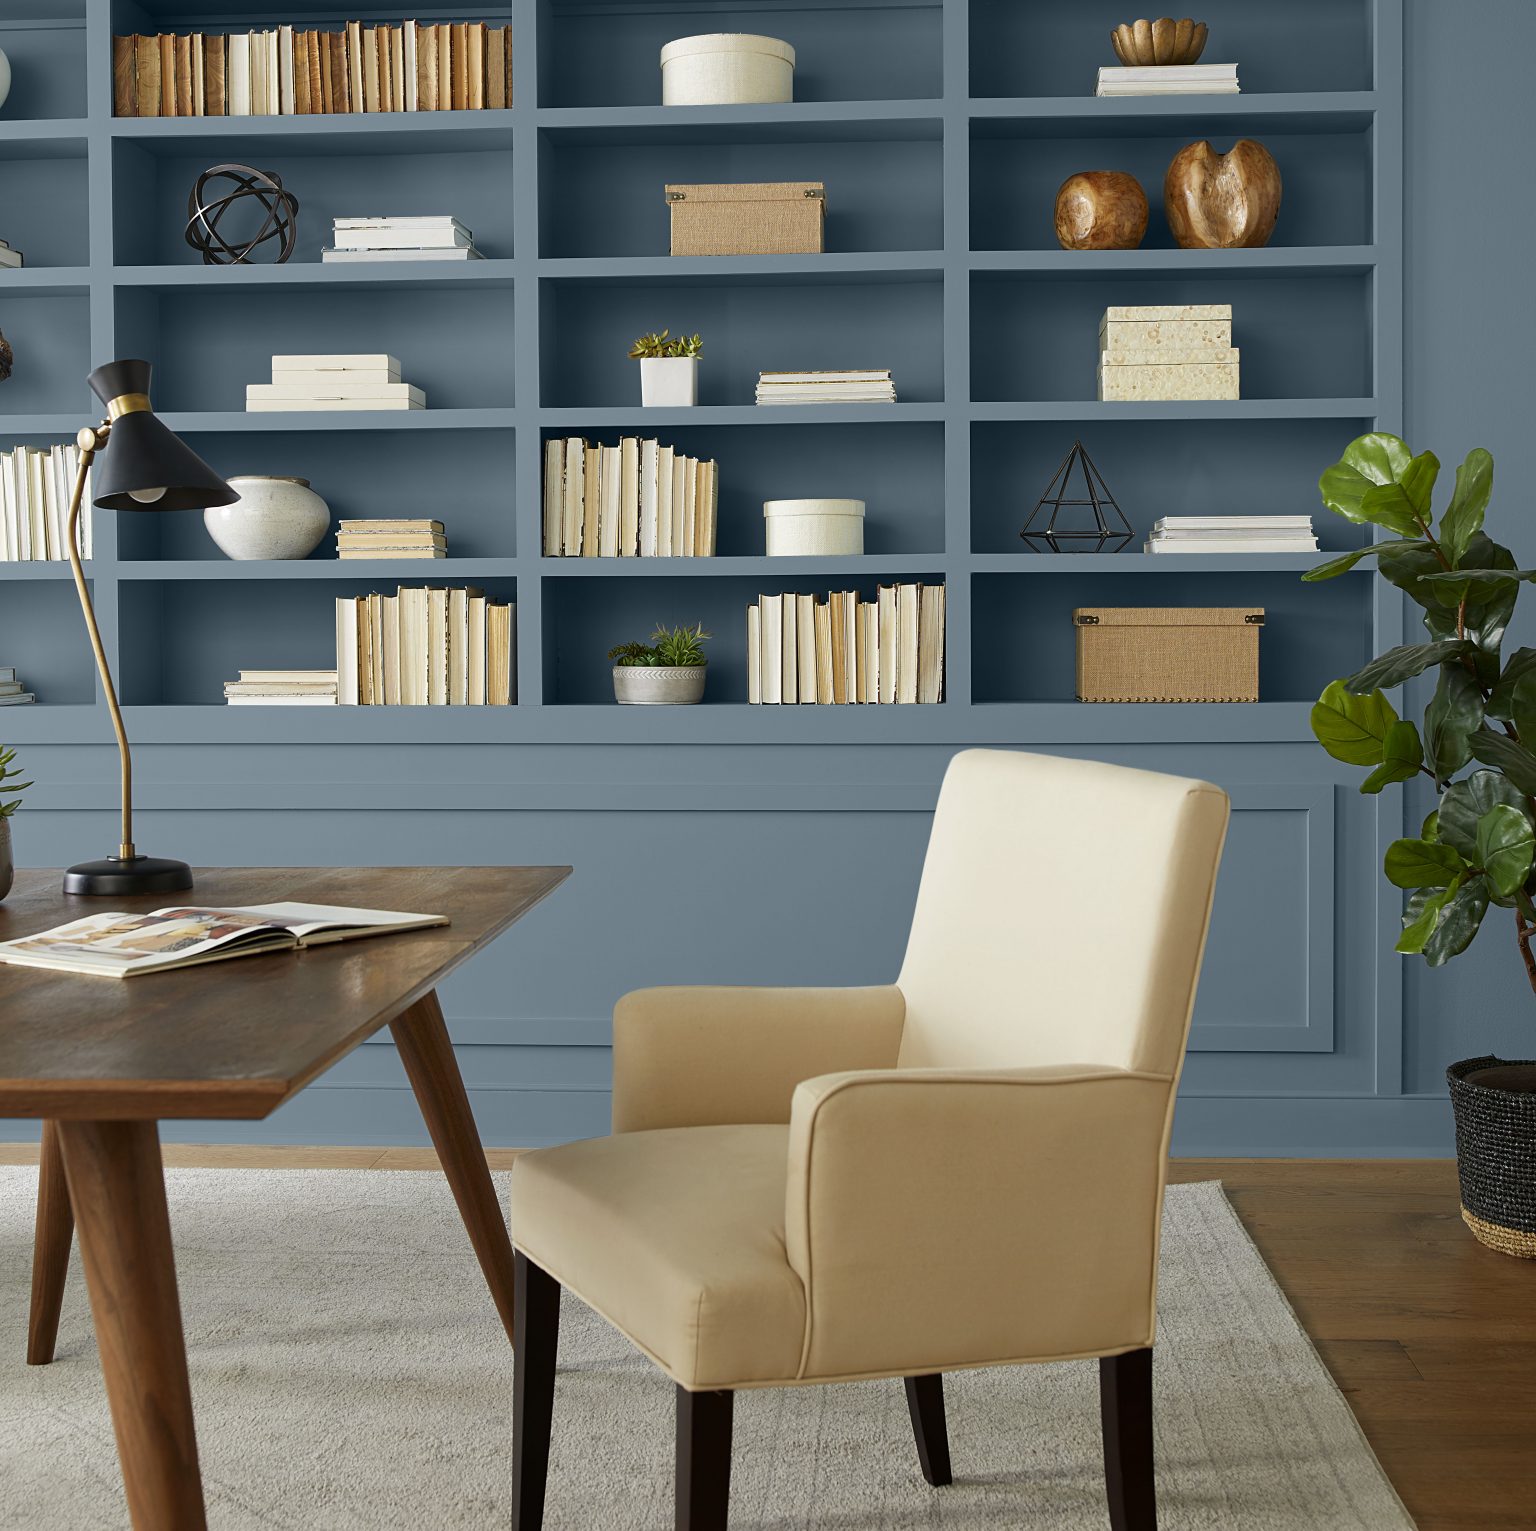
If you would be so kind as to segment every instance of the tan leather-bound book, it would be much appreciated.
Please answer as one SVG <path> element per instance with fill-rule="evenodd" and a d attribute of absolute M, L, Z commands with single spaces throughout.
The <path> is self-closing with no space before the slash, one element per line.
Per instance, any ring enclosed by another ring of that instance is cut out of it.
<path fill-rule="evenodd" d="M 190 36 L 191 112 L 194 116 L 206 116 L 205 39 L 203 34 L 195 33 Z"/>
<path fill-rule="evenodd" d="M 583 557 L 598 557 L 601 498 L 601 446 L 588 444 L 585 448 L 580 553 Z"/>
<path fill-rule="evenodd" d="M 385 29 L 389 46 L 390 110 L 401 113 L 406 110 L 406 94 L 404 52 L 404 35 L 402 26 L 392 26 Z"/>
<path fill-rule="evenodd" d="M 447 110 L 452 108 L 453 62 L 453 27 L 446 23 L 440 23 L 437 27 L 439 69 L 438 90 L 438 109 Z"/>
<path fill-rule="evenodd" d="M 142 117 L 155 117 L 160 116 L 159 39 L 151 35 L 136 35 L 134 39 L 135 47 L 135 75 L 136 115 Z"/>
<path fill-rule="evenodd" d="M 503 109 L 506 105 L 506 28 L 490 27 L 485 32 L 485 59 L 484 63 L 485 93 L 484 106 L 488 109 Z"/>
<path fill-rule="evenodd" d="M 344 29 L 330 35 L 329 48 L 331 59 L 331 83 L 329 97 L 331 111 L 348 114 L 352 109 L 351 100 L 348 37 Z"/>
<path fill-rule="evenodd" d="M 491 705 L 511 705 L 516 699 L 516 677 L 515 605 L 509 604 L 490 604 L 486 612 L 487 638 L 487 702 Z"/>
<path fill-rule="evenodd" d="M 378 71 L 379 55 L 377 28 L 368 28 L 363 30 L 362 43 L 362 111 L 374 113 L 381 111 L 381 88 Z"/>
<path fill-rule="evenodd" d="M 193 117 L 191 42 L 191 35 L 179 35 L 174 38 L 175 114 L 182 117 Z"/>
<path fill-rule="evenodd" d="M 814 615 L 815 620 L 816 702 L 820 704 L 833 703 L 834 655 L 832 619 L 832 606 L 829 602 L 816 604 Z"/>
<path fill-rule="evenodd" d="M 510 108 L 514 103 L 513 88 L 513 52 L 512 29 L 509 25 L 502 29 L 505 34 L 505 105 Z"/>
<path fill-rule="evenodd" d="M 418 110 L 429 111 L 439 109 L 438 84 L 438 38 L 439 28 L 435 25 L 425 24 L 418 27 L 417 60 L 418 82 Z"/>
<path fill-rule="evenodd" d="M 470 109 L 484 109 L 485 100 L 486 23 L 468 23 L 466 29 L 467 47 L 466 70 L 466 107 Z"/>
<path fill-rule="evenodd" d="M 563 556 L 563 513 L 565 444 L 561 438 L 552 437 L 545 441 L 543 513 L 543 555 L 547 557 Z"/>
<path fill-rule="evenodd" d="M 176 116 L 176 72 L 175 49 L 176 37 L 172 34 L 162 34 L 158 39 L 159 50 L 160 116 Z"/>
<path fill-rule="evenodd" d="M 315 114 L 326 114 L 333 110 L 331 103 L 331 79 L 329 42 L 326 34 L 318 30 L 308 33 L 310 52 L 311 109 Z"/>
<path fill-rule="evenodd" d="M 131 34 L 113 37 L 114 116 L 137 116 L 136 78 L 136 64 L 137 36 Z"/>
<path fill-rule="evenodd" d="M 298 31 L 293 38 L 294 47 L 293 78 L 294 115 L 308 115 L 312 113 L 311 94 L 310 63 L 308 47 L 308 34 Z"/>
<path fill-rule="evenodd" d="M 920 586 L 919 615 L 918 689 L 917 701 L 921 703 L 937 703 L 943 700 L 946 590 L 944 584 Z"/>
<path fill-rule="evenodd" d="M 221 35 L 211 35 L 205 36 L 205 56 L 204 69 L 205 91 L 205 116 L 227 116 L 227 58 L 226 39 Z"/>
<path fill-rule="evenodd" d="M 465 109 L 468 105 L 469 24 L 465 23 L 455 23 L 451 25 L 452 33 L 452 108 Z"/>
<path fill-rule="evenodd" d="M 834 591 L 828 595 L 828 620 L 830 649 L 828 673 L 829 700 L 835 704 L 843 704 L 850 700 L 847 694 L 845 681 L 846 667 L 846 647 L 848 639 L 840 593 Z"/>

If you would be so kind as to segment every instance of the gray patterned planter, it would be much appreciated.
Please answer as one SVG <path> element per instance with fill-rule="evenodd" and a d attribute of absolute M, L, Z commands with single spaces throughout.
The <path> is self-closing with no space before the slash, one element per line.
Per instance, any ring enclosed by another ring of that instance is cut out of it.
<path fill-rule="evenodd" d="M 704 693 L 707 665 L 675 667 L 615 665 L 612 670 L 616 702 L 628 705 L 664 705 L 693 704 L 701 701 Z"/>

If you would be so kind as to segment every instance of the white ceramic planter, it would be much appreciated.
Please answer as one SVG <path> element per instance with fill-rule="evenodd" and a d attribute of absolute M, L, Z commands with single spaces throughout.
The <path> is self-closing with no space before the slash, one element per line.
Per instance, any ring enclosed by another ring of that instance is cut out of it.
<path fill-rule="evenodd" d="M 330 508 L 304 479 L 251 475 L 229 477 L 228 481 L 241 497 L 231 505 L 207 508 L 204 512 L 205 527 L 215 544 L 233 560 L 293 560 L 306 558 L 324 537 L 330 525 Z"/>
<path fill-rule="evenodd" d="M 794 47 L 779 39 L 753 34 L 712 33 L 672 40 L 661 49 L 662 95 L 663 105 L 695 105 L 761 103 L 787 103 L 793 99 Z"/>
<path fill-rule="evenodd" d="M 642 358 L 640 362 L 642 407 L 691 407 L 696 405 L 699 357 L 666 357 L 662 358 Z"/>
<path fill-rule="evenodd" d="M 770 556 L 836 556 L 863 555 L 865 502 L 857 499 L 835 498 L 771 500 L 764 503 L 766 553 Z"/>
<path fill-rule="evenodd" d="M 628 705 L 694 704 L 702 701 L 707 669 L 706 665 L 674 667 L 638 666 L 614 666 L 612 671 L 616 702 Z"/>

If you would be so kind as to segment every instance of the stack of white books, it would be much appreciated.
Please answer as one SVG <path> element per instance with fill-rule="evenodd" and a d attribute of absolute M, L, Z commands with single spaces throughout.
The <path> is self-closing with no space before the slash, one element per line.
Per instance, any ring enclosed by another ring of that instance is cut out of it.
<path fill-rule="evenodd" d="M 0 268 L 21 268 L 24 264 L 24 257 L 22 252 L 12 249 L 5 240 L 0 240 Z"/>
<path fill-rule="evenodd" d="M 24 690 L 16 668 L 0 666 L 0 706 L 35 703 L 36 699 L 35 695 Z"/>
<path fill-rule="evenodd" d="M 1182 65 L 1126 66 L 1104 66 L 1098 70 L 1097 97 L 1115 97 L 1198 94 L 1235 94 L 1240 92 L 1236 64 L 1196 64 Z"/>
<path fill-rule="evenodd" d="M 226 683 L 224 688 L 226 704 L 263 706 L 282 705 L 333 706 L 337 704 L 338 683 L 336 670 L 241 669 L 238 680 Z"/>
<path fill-rule="evenodd" d="M 388 518 L 384 519 L 340 519 L 337 536 L 337 555 L 340 560 L 396 559 L 442 559 L 448 556 L 443 522 L 433 519 Z"/>
<path fill-rule="evenodd" d="M 341 217 L 334 219 L 333 246 L 322 249 L 322 262 L 349 262 L 423 260 L 463 261 L 483 258 L 474 245 L 472 231 L 450 215 Z"/>
<path fill-rule="evenodd" d="M 274 355 L 272 362 L 272 383 L 247 385 L 247 412 L 315 411 L 392 411 L 425 409 L 425 391 L 402 381 L 400 361 L 386 354 L 351 355 Z"/>
<path fill-rule="evenodd" d="M 830 403 L 872 403 L 897 402 L 891 370 L 867 369 L 760 372 L 756 393 L 756 404 L 763 405 Z"/>
<path fill-rule="evenodd" d="M 1310 515 L 1246 515 L 1242 516 L 1165 516 L 1155 523 L 1144 550 L 1151 554 L 1184 554 L 1249 553 L 1270 554 L 1316 552 L 1317 544 Z"/>
<path fill-rule="evenodd" d="M 76 443 L 56 443 L 49 447 L 16 446 L 11 452 L 0 453 L 0 562 L 62 560 L 68 557 L 67 536 L 68 509 L 79 466 L 79 453 Z M 93 550 L 93 516 L 90 472 L 88 468 L 80 513 L 79 536 L 81 558 L 89 560 Z"/>

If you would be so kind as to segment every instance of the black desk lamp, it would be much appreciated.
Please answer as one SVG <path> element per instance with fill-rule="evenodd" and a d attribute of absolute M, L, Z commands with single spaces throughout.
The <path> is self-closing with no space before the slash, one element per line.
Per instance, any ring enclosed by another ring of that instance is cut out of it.
<path fill-rule="evenodd" d="M 67 553 L 119 749 L 121 778 L 121 839 L 116 855 L 70 867 L 62 884 L 67 894 L 120 895 L 181 891 L 192 887 L 191 869 L 181 861 L 140 855 L 132 839 L 132 766 L 129 746 L 116 693 L 79 554 L 78 526 L 85 481 L 94 461 L 100 453 L 93 504 L 101 508 L 137 512 L 199 509 L 233 503 L 239 496 L 154 415 L 148 394 L 152 366 L 143 360 L 117 360 L 94 370 L 88 385 L 106 407 L 107 419 L 78 433 L 79 461 L 66 528 Z"/>

